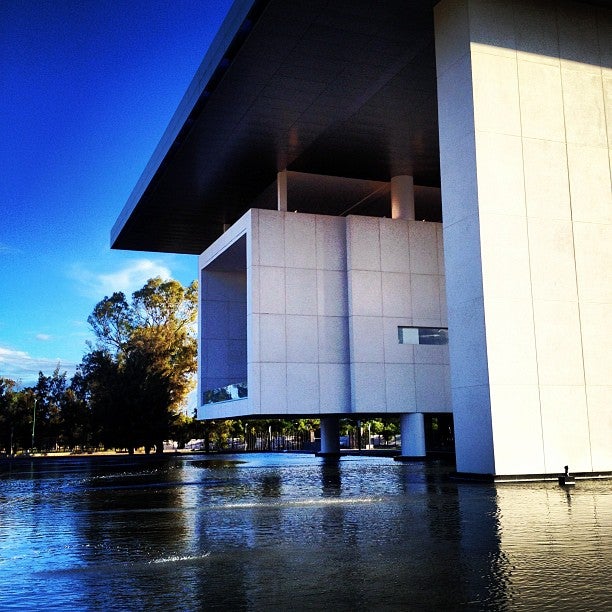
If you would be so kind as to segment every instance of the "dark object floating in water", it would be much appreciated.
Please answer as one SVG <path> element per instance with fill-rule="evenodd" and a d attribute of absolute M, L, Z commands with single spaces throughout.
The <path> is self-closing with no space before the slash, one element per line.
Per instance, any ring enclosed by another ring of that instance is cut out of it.
<path fill-rule="evenodd" d="M 570 486 L 575 485 L 575 478 L 569 474 L 569 470 L 567 464 L 564 468 L 564 475 L 558 477 L 558 481 L 560 486 Z"/>
<path fill-rule="evenodd" d="M 219 468 L 227 468 L 234 467 L 239 464 L 243 464 L 247 461 L 239 460 L 231 460 L 213 459 L 208 460 L 198 460 L 190 462 L 192 466 L 202 468 L 216 469 Z"/>

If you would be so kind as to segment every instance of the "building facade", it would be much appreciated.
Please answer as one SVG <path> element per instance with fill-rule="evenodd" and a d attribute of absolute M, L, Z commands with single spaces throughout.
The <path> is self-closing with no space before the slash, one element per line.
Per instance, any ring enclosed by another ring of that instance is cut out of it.
<path fill-rule="evenodd" d="M 424 455 L 423 414 L 453 413 L 457 472 L 499 478 L 539 478 L 569 470 L 588 475 L 612 474 L 612 12 L 605 2 L 463 0 L 369 3 L 367 2 L 236 1 L 152 159 L 113 230 L 113 247 L 200 254 L 201 296 L 200 416 L 321 415 L 324 450 L 334 451 L 339 416 L 401 414 L 404 455 Z"/>

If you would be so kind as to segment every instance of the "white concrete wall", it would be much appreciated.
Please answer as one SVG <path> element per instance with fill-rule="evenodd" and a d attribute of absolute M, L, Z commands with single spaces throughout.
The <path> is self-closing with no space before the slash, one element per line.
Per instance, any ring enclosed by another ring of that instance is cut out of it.
<path fill-rule="evenodd" d="M 350 215 L 347 219 L 347 255 L 349 338 L 351 371 L 351 403 L 353 412 L 450 412 L 450 392 L 448 364 L 448 346 L 429 346 L 400 344 L 398 340 L 398 326 L 446 327 L 446 307 L 441 224 Z"/>
<path fill-rule="evenodd" d="M 567 463 L 573 471 L 612 470 L 612 197 L 610 179 L 612 124 L 612 23 L 611 11 L 572 2 L 444 0 L 435 8 L 442 189 L 449 322 L 452 395 L 459 471 L 505 474 L 560 472 Z"/>
<path fill-rule="evenodd" d="M 259 396 L 253 407 L 256 412 L 267 414 L 310 414 L 347 412 L 350 408 L 350 400 L 345 243 L 345 222 L 344 218 L 252 209 L 252 218 L 252 319 L 253 336 L 249 345 L 249 380 L 258 381 Z"/>

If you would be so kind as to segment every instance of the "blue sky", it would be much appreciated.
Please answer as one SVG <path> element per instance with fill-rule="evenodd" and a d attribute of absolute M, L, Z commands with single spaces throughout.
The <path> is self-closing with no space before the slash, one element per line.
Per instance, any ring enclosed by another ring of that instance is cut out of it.
<path fill-rule="evenodd" d="M 0 376 L 17 379 L 24 385 L 34 384 L 40 370 L 50 375 L 58 363 L 71 376 L 87 348 L 85 342 L 91 336 L 87 319 L 96 303 L 116 290 L 129 294 L 155 275 L 176 278 L 186 285 L 198 276 L 196 257 L 110 250 L 110 230 L 159 140 L 231 4 L 230 0 L 4 0 L 0 1 L 0 286 Z"/>

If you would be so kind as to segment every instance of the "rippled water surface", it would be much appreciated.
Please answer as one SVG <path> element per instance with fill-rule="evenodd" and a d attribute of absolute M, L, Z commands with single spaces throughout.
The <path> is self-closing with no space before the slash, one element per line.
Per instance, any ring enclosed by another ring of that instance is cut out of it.
<path fill-rule="evenodd" d="M 401 464 L 386 458 L 346 457 L 332 464 L 306 454 L 262 454 L 219 457 L 191 456 L 152 461 L 142 457 L 18 460 L 0 470 L 0 609 L 9 610 L 455 610 L 612 610 L 612 481 L 580 482 L 570 491 L 551 483 L 523 485 L 475 485 L 448 481 L 444 465 Z"/>

